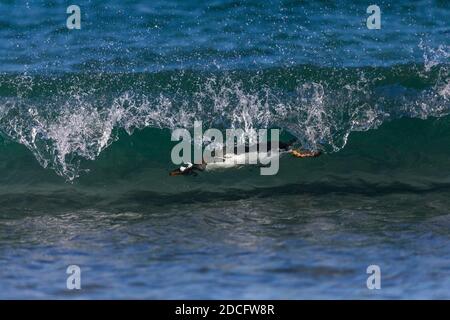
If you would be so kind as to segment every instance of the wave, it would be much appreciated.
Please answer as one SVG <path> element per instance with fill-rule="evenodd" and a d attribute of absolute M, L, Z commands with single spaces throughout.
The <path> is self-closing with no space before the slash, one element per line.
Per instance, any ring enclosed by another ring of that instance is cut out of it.
<path fill-rule="evenodd" d="M 86 171 L 83 165 L 88 160 L 94 161 L 125 132 L 130 135 L 145 128 L 169 131 L 179 127 L 191 129 L 195 120 L 202 120 L 204 128 L 241 128 L 245 131 L 255 128 L 280 128 L 284 135 L 296 137 L 299 145 L 309 149 L 321 150 L 329 154 L 338 152 L 345 147 L 352 132 L 374 130 L 384 123 L 406 118 L 445 118 L 450 112 L 450 88 L 449 65 L 445 63 L 446 47 L 429 52 L 425 65 L 412 64 L 387 67 L 331 68 L 309 65 L 253 70 L 206 71 L 184 70 L 150 73 L 115 74 L 107 73 L 89 74 L 71 73 L 47 75 L 21 74 L 4 74 L 0 76 L 0 133 L 4 140 L 19 143 L 31 151 L 41 166 L 52 169 L 68 181 L 72 181 Z M 170 135 L 164 133 L 165 144 L 170 146 Z M 153 144 L 160 145 L 164 141 L 154 140 Z"/>
<path fill-rule="evenodd" d="M 85 198 L 86 203 L 107 206 L 119 198 L 128 197 L 131 203 L 142 204 L 158 195 L 169 198 L 179 195 L 183 201 L 194 201 L 207 191 L 211 193 L 211 199 L 239 198 L 244 195 L 255 196 L 269 192 L 282 195 L 291 190 L 295 190 L 301 193 L 335 193 L 384 194 L 392 192 L 417 193 L 438 192 L 450 188 L 450 175 L 444 170 L 450 166 L 450 156 L 448 146 L 450 142 L 450 116 L 440 118 L 418 119 L 404 118 L 382 124 L 377 130 L 351 133 L 347 146 L 339 152 L 326 154 L 315 159 L 297 159 L 287 155 L 281 158 L 279 173 L 275 176 L 259 176 L 259 168 L 250 166 L 239 169 L 203 173 L 196 177 L 169 177 L 168 172 L 174 168 L 170 159 L 170 152 L 174 143 L 170 141 L 170 130 L 153 128 L 139 130 L 130 136 L 123 130 L 119 130 L 116 141 L 93 161 L 80 159 L 78 165 L 82 167 L 84 173 L 69 185 L 51 170 L 43 170 L 25 146 L 6 140 L 0 141 L 0 192 L 4 201 L 15 205 L 50 199 L 57 204 L 61 202 L 75 206 L 81 205 Z M 279 194 L 278 189 L 285 190 Z"/>

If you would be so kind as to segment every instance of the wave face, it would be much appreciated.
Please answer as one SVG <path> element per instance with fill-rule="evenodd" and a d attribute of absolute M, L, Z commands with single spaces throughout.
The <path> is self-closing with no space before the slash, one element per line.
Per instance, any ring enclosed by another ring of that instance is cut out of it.
<path fill-rule="evenodd" d="M 445 118 L 450 112 L 450 98 L 449 65 L 433 62 L 423 65 L 412 64 L 388 67 L 361 67 L 331 68 L 308 65 L 286 68 L 273 68 L 262 70 L 239 70 L 218 72 L 194 71 L 173 71 L 153 73 L 113 74 L 87 74 L 71 73 L 51 76 L 11 74 L 0 76 L 0 131 L 5 141 L 16 141 L 28 148 L 43 167 L 52 169 L 59 175 L 70 181 L 78 177 L 85 168 L 81 165 L 87 160 L 96 160 L 105 149 L 118 140 L 121 131 L 131 135 L 137 130 L 151 128 L 169 132 L 177 127 L 192 129 L 194 121 L 203 121 L 203 128 L 241 128 L 245 130 L 265 128 L 279 128 L 288 136 L 294 136 L 302 147 L 333 153 L 340 151 L 345 147 L 352 132 L 376 129 L 384 123 L 404 118 Z M 170 136 L 166 133 L 148 142 L 153 145 L 171 145 Z M 157 150 L 154 158 L 167 160 L 167 155 L 161 156 Z M 416 145 L 416 152 L 425 146 Z M 387 145 L 394 136 L 384 140 Z M 9 147 L 3 143 L 1 148 Z"/>

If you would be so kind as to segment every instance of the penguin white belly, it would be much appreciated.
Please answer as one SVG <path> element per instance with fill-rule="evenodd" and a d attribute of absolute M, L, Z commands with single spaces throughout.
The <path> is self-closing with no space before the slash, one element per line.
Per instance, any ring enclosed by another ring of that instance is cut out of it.
<path fill-rule="evenodd" d="M 221 158 L 215 158 L 213 162 L 208 162 L 206 166 L 206 170 L 208 171 L 212 170 L 225 169 L 247 165 L 268 164 L 274 157 L 278 157 L 280 153 L 271 153 L 270 151 L 266 153 L 261 153 L 255 152 L 239 154 L 226 154 Z M 254 161 L 250 161 L 251 158 Z"/>

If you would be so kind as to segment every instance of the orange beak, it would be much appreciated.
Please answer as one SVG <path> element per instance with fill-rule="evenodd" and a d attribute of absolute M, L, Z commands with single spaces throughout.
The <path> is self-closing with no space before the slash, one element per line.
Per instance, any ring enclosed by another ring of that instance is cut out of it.
<path fill-rule="evenodd" d="M 174 169 L 176 170 L 172 170 L 169 174 L 169 176 L 177 176 L 182 175 L 182 172 L 178 169 Z"/>

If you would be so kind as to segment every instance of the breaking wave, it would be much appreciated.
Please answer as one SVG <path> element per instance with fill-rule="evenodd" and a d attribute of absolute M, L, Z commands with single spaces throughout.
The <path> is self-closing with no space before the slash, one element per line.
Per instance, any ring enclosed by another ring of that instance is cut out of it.
<path fill-rule="evenodd" d="M 4 74 L 0 76 L 0 132 L 4 139 L 20 143 L 28 148 L 43 167 L 52 169 L 59 175 L 70 181 L 78 177 L 83 171 L 81 161 L 94 160 L 119 137 L 119 132 L 124 131 L 131 135 L 136 129 L 153 128 L 173 130 L 181 127 L 191 129 L 195 120 L 202 121 L 204 128 L 241 128 L 245 131 L 255 128 L 280 128 L 285 134 L 294 136 L 303 147 L 330 153 L 337 152 L 345 147 L 351 132 L 375 129 L 385 122 L 403 118 L 416 118 L 443 117 L 449 114 L 450 106 L 449 47 L 442 46 L 431 51 L 421 44 L 425 63 L 372 68 L 366 67 L 331 68 L 308 65 L 257 70 L 211 71 L 187 70 L 152 73 L 112 74 L 108 73 L 90 74 L 70 73 L 54 75 Z"/>

